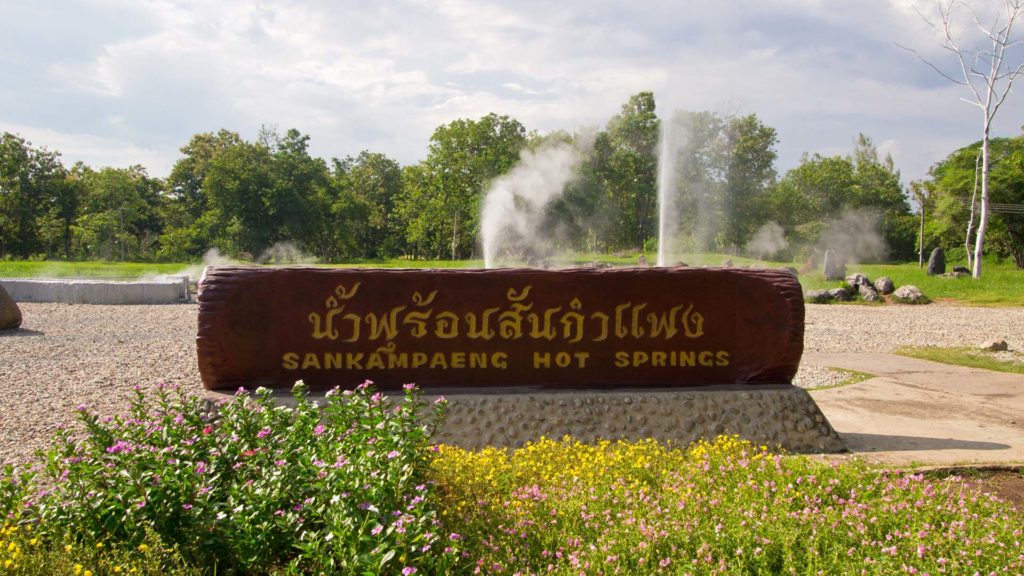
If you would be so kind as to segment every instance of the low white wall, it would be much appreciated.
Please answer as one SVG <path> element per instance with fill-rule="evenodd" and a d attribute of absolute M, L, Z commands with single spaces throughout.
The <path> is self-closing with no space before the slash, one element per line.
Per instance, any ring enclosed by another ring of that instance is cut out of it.
<path fill-rule="evenodd" d="M 83 304 L 168 304 L 189 302 L 191 299 L 188 276 L 174 276 L 163 278 L 120 282 L 105 280 L 67 279 L 0 279 L 0 283 L 15 302 L 37 302 Z"/>

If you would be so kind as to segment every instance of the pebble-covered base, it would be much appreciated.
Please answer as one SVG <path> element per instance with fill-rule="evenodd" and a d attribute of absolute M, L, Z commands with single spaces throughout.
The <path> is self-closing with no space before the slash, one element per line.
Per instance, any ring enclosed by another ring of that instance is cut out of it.
<path fill-rule="evenodd" d="M 799 453 L 830 453 L 846 451 L 842 441 L 808 393 L 796 386 L 737 386 L 680 390 L 527 392 L 498 394 L 448 394 L 447 419 L 435 436 L 435 441 L 474 450 L 486 446 L 517 447 L 543 436 L 556 439 L 568 435 L 585 442 L 607 439 L 636 440 L 650 438 L 685 445 L 702 438 L 710 439 L 722 434 L 736 434 L 757 444 Z"/>
<path fill-rule="evenodd" d="M 487 446 L 518 447 L 542 437 L 559 439 L 567 435 L 581 441 L 654 439 L 684 446 L 700 439 L 735 434 L 756 444 L 795 453 L 833 453 L 846 451 L 844 444 L 806 390 L 795 386 L 745 385 L 672 390 L 594 391 L 547 391 L 474 393 L 455 390 L 446 391 L 447 407 L 445 421 L 434 434 L 434 442 L 478 450 Z M 231 394 L 206 391 L 208 418 L 216 420 L 217 403 L 229 399 Z M 294 405 L 289 391 L 282 391 L 273 398 L 281 405 Z M 437 395 L 424 395 L 424 404 L 434 403 Z M 324 399 L 314 393 L 309 398 L 320 401 Z"/>

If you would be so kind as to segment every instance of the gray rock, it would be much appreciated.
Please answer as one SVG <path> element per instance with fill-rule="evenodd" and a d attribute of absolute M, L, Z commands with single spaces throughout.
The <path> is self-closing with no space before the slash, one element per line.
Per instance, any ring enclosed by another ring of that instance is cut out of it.
<path fill-rule="evenodd" d="M 917 287 L 912 285 L 905 285 L 900 287 L 893 292 L 893 300 L 899 303 L 910 304 L 922 304 L 930 302 Z"/>
<path fill-rule="evenodd" d="M 887 277 L 879 277 L 873 284 L 875 289 L 879 294 L 886 295 L 893 293 L 895 287 L 891 278 Z"/>
<path fill-rule="evenodd" d="M 1008 345 L 1006 341 L 1002 339 L 997 339 L 995 340 L 989 341 L 981 345 L 981 349 L 983 350 L 995 352 L 1004 351 L 1008 351 Z"/>
<path fill-rule="evenodd" d="M 826 303 L 831 302 L 832 298 L 828 290 L 809 290 L 804 292 L 804 301 L 812 303 Z"/>
<path fill-rule="evenodd" d="M 944 274 L 946 269 L 946 263 L 944 253 L 941 247 L 936 247 L 932 252 L 929 258 L 927 270 L 927 274 L 931 276 L 940 275 Z"/>
<path fill-rule="evenodd" d="M 20 309 L 1 284 L 0 286 L 0 330 L 7 330 L 20 328 L 23 318 Z"/>
<path fill-rule="evenodd" d="M 857 290 L 861 285 L 868 286 L 871 284 L 869 279 L 863 274 L 859 273 L 855 273 L 848 276 L 846 276 L 845 280 L 848 286 L 852 289 Z"/>
<path fill-rule="evenodd" d="M 971 271 L 967 268 L 963 266 L 957 265 L 953 267 L 953 273 L 957 275 L 970 275 Z"/>
<path fill-rule="evenodd" d="M 857 287 L 858 294 L 867 302 L 875 302 L 880 298 L 874 286 L 869 283 L 865 283 L 863 284 L 858 284 Z"/>
<path fill-rule="evenodd" d="M 792 276 L 797 277 L 798 277 L 798 271 L 795 267 L 789 266 L 787 266 L 782 268 L 782 270 L 789 272 Z"/>
<path fill-rule="evenodd" d="M 826 250 L 824 257 L 824 279 L 831 281 L 840 280 L 844 279 L 845 273 L 845 265 L 837 254 L 831 250 Z"/>
<path fill-rule="evenodd" d="M 833 300 L 840 301 L 850 301 L 852 297 L 851 293 L 845 288 L 835 288 L 828 291 L 829 294 Z"/>

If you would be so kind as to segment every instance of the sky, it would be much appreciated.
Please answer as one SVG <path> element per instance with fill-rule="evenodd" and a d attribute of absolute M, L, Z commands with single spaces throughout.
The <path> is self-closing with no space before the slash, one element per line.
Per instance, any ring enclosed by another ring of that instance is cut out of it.
<path fill-rule="evenodd" d="M 0 5 L 0 131 L 16 132 L 36 146 L 59 152 L 67 166 L 79 160 L 94 167 L 142 164 L 152 176 L 165 177 L 193 135 L 228 128 L 251 140 L 263 125 L 310 135 L 310 153 L 326 159 L 379 151 L 407 165 L 424 159 L 433 129 L 456 119 L 506 114 L 539 133 L 604 126 L 633 93 L 652 90 L 662 119 L 676 110 L 711 111 L 726 115 L 754 113 L 777 131 L 779 174 L 797 165 L 804 153 L 848 154 L 861 131 L 892 157 L 905 182 L 926 176 L 929 167 L 956 149 L 981 139 L 981 111 L 960 99 L 971 96 L 966 88 L 948 82 L 901 44 L 953 74 L 956 63 L 908 0 L 394 0 L 366 1 L 346 0 L 245 1 L 237 0 L 1 0 Z M 1024 94 L 1011 94 L 995 119 L 993 135 L 1016 136 L 1024 123 Z M 969 11 L 957 11 L 955 37 L 966 46 L 980 46 Z M 1001 1 L 977 1 L 978 17 L 989 23 Z M 917 9 L 929 15 L 935 2 L 918 0 Z M 1018 65 L 1024 58 L 1023 46 L 1010 55 Z"/>

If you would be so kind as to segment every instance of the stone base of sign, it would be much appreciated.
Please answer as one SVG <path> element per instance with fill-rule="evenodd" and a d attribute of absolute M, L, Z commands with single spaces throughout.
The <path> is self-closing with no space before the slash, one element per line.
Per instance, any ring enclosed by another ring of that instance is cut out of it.
<path fill-rule="evenodd" d="M 446 422 L 435 433 L 434 441 L 476 450 L 486 446 L 517 447 L 541 437 L 559 439 L 567 435 L 581 441 L 654 439 L 679 445 L 723 435 L 737 435 L 754 443 L 797 453 L 833 453 L 846 451 L 842 441 L 806 390 L 790 385 L 739 385 L 676 390 L 540 391 L 505 392 L 498 390 L 485 393 L 448 390 L 444 394 L 448 402 Z M 276 396 L 283 405 L 293 401 L 286 390 Z M 227 398 L 228 394 L 207 392 L 211 400 Z M 424 401 L 433 402 L 437 395 L 424 395 Z"/>

